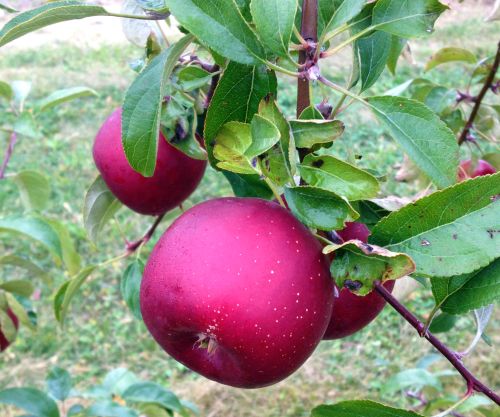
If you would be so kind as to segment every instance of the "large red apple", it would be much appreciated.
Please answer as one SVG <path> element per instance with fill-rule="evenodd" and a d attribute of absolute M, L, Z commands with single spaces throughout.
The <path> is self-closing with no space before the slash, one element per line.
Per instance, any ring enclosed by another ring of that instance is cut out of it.
<path fill-rule="evenodd" d="M 0 328 L 0 352 L 2 352 L 8 348 L 10 346 L 11 342 L 9 342 Z M 16 329 L 20 328 L 19 327 L 19 322 L 17 317 L 14 313 L 9 307 L 6 312 L 9 317 L 12 321 Z"/>
<path fill-rule="evenodd" d="M 122 109 L 118 107 L 104 123 L 96 137 L 93 150 L 93 155 L 96 165 L 109 189 L 122 203 L 138 213 L 149 215 L 159 215 L 180 205 L 195 190 L 202 178 L 206 167 L 206 161 L 192 159 L 174 147 L 165 140 L 164 136 L 160 132 L 156 167 L 153 177 L 146 178 L 132 169 L 127 160 L 123 148 L 121 136 L 121 121 Z"/>
<path fill-rule="evenodd" d="M 333 301 L 333 281 L 330 276 L 328 262 L 322 254 L 322 246 L 310 232 L 288 211 L 273 202 L 252 198 L 222 198 L 205 202 L 190 209 L 177 219 L 161 238 L 151 254 L 145 270 L 141 288 L 141 309 L 144 321 L 153 336 L 166 352 L 188 367 L 210 379 L 232 386 L 246 388 L 262 387 L 278 382 L 293 373 L 311 354 L 321 339 L 330 320 Z"/>
<path fill-rule="evenodd" d="M 375 319 L 383 309 L 386 303 L 384 299 L 374 291 L 364 297 L 356 295 L 346 288 L 340 289 L 336 288 L 336 294 L 339 296 L 335 300 L 330 322 L 323 338 L 325 340 L 337 339 L 345 337 L 355 333 L 365 327 Z M 364 224 L 355 222 L 353 223 L 346 223 L 346 227 L 341 231 L 337 232 L 340 237 L 345 241 L 356 239 L 360 240 L 366 243 L 370 233 L 369 229 Z M 384 284 L 387 289 L 392 291 L 394 287 L 394 281 L 389 281 Z"/>
<path fill-rule="evenodd" d="M 477 161 L 477 164 L 473 167 L 471 159 L 461 162 L 458 173 L 458 181 L 464 181 L 465 179 L 477 177 L 496 173 L 496 169 L 492 165 L 486 161 L 481 159 Z"/>

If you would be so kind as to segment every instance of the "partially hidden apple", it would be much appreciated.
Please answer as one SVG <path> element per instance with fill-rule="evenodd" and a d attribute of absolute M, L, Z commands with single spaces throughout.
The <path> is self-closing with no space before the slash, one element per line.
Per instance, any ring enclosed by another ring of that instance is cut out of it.
<path fill-rule="evenodd" d="M 323 338 L 325 340 L 330 340 L 343 338 L 353 334 L 365 327 L 375 319 L 383 309 L 386 303 L 384 299 L 374 291 L 366 296 L 359 296 L 344 288 L 343 289 L 335 288 L 335 294 L 336 296 L 330 322 Z M 337 232 L 341 239 L 345 241 L 356 239 L 366 243 L 370 234 L 370 230 L 364 224 L 356 222 L 347 223 L 343 230 Z M 395 281 L 388 281 L 384 285 L 388 290 L 392 291 L 394 287 Z"/>
<path fill-rule="evenodd" d="M 7 349 L 10 345 L 11 343 L 5 336 L 0 327 L 0 352 L 2 352 Z M 19 327 L 19 323 L 18 318 L 10 308 L 8 308 L 6 312 L 9 317 L 14 325 L 17 330 Z"/>
<path fill-rule="evenodd" d="M 320 341 L 330 320 L 333 301 L 333 281 L 330 276 L 328 261 L 322 253 L 322 245 L 290 212 L 273 202 L 252 198 L 221 198 L 208 201 L 191 208 L 178 218 L 159 240 L 147 263 L 141 287 L 140 300 L 143 319 L 150 332 L 162 348 L 175 359 L 207 378 L 235 387 L 254 388 L 266 386 L 282 380 L 298 369 L 314 350 Z"/>
<path fill-rule="evenodd" d="M 122 109 L 118 107 L 103 124 L 95 139 L 93 150 L 93 155 L 95 163 L 109 189 L 122 203 L 138 213 L 148 215 L 160 215 L 178 206 L 196 189 L 202 178 L 206 168 L 207 161 L 192 159 L 168 143 L 164 136 L 160 132 L 156 166 L 153 177 L 145 177 L 132 169 L 126 158 L 122 143 Z"/>
<path fill-rule="evenodd" d="M 474 166 L 472 165 L 472 161 L 470 159 L 461 162 L 458 172 L 458 181 L 464 181 L 465 179 L 477 177 L 496 173 L 496 170 L 491 164 L 484 160 L 480 159 L 476 162 L 478 163 Z"/>

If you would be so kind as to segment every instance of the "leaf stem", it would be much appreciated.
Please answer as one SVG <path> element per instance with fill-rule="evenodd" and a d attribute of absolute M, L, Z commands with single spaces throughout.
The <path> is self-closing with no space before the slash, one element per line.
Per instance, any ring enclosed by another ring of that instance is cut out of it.
<path fill-rule="evenodd" d="M 134 15 L 118 13 L 108 12 L 108 16 L 115 17 L 131 19 L 140 20 L 147 20 L 152 21 L 157 20 L 155 21 L 161 20 L 165 20 L 165 16 L 161 15 Z"/>
<path fill-rule="evenodd" d="M 126 252 L 127 256 L 131 255 L 149 241 L 159 225 L 163 219 L 166 213 L 165 213 L 158 216 L 153 224 L 146 233 L 143 237 L 136 241 L 127 243 L 126 248 Z"/>
<path fill-rule="evenodd" d="M 419 334 L 430 342 L 452 365 L 462 376 L 467 383 L 467 395 L 469 395 L 474 391 L 482 393 L 492 400 L 498 405 L 500 405 L 500 396 L 487 386 L 477 379 L 464 365 L 460 357 L 440 340 L 430 332 L 425 332 L 425 325 L 420 321 L 384 287 L 380 281 L 375 282 L 375 289 L 379 295 L 383 297 L 409 324 L 417 330 Z"/>
<path fill-rule="evenodd" d="M 359 32 L 355 35 L 342 42 L 337 46 L 327 51 L 321 53 L 320 56 L 322 58 L 326 58 L 333 55 L 337 53 L 345 47 L 370 32 L 374 30 L 374 26 L 371 26 Z"/>
<path fill-rule="evenodd" d="M 295 72 L 289 70 L 279 66 L 269 61 L 265 60 L 264 63 L 266 65 L 270 68 L 278 72 L 294 77 L 299 77 L 299 74 Z"/>
<path fill-rule="evenodd" d="M 285 203 L 280 193 L 273 182 L 268 177 L 264 176 L 264 180 L 267 185 L 268 185 L 276 199 L 282 207 L 287 208 Z"/>
<path fill-rule="evenodd" d="M 458 140 L 459 145 L 467 141 L 469 135 L 479 111 L 483 100 L 488 91 L 492 85 L 499 67 L 500 65 L 500 41 L 497 45 L 497 50 L 494 62 L 488 75 L 480 92 L 475 101 L 475 105 L 463 130 Z"/>
<path fill-rule="evenodd" d="M 17 142 L 18 137 L 16 132 L 12 132 L 10 136 L 8 146 L 5 155 L 4 159 L 0 168 L 0 180 L 4 179 L 5 178 L 5 174 L 7 167 L 12 155 L 15 146 Z"/>

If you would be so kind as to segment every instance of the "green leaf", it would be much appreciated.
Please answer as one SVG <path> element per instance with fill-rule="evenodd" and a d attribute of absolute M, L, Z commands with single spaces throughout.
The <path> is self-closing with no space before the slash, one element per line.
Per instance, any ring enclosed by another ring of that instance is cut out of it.
<path fill-rule="evenodd" d="M 368 98 L 368 102 L 375 114 L 383 123 L 409 156 L 430 179 L 440 188 L 444 188 L 455 183 L 458 166 L 458 145 L 455 137 L 451 130 L 432 111 L 422 104 L 413 100 L 400 97 L 381 96 Z"/>
<path fill-rule="evenodd" d="M 446 313 L 442 313 L 434 318 L 429 328 L 430 332 L 435 334 L 444 333 L 450 331 L 455 325 L 458 319 L 458 316 L 452 315 Z"/>
<path fill-rule="evenodd" d="M 189 67 L 185 67 L 180 70 L 178 74 L 179 83 L 183 91 L 189 92 L 203 87 L 211 81 L 213 74 L 199 67 L 195 66 L 191 66 Z"/>
<path fill-rule="evenodd" d="M 500 200 L 494 201 L 500 193 L 500 173 L 494 175 L 478 177 L 458 184 L 445 190 L 434 193 L 402 208 L 386 217 L 374 228 L 370 241 L 378 245 L 385 246 L 391 250 L 405 252 L 415 260 L 418 274 L 429 276 L 446 277 L 472 272 L 487 265 L 500 255 L 500 234 L 496 232 L 500 227 L 498 212 Z"/>
<path fill-rule="evenodd" d="M 39 172 L 35 171 L 23 171 L 11 177 L 18 187 L 20 192 L 22 202 L 26 209 L 31 210 L 35 210 L 42 211 L 46 206 L 50 196 L 50 184 L 47 178 Z"/>
<path fill-rule="evenodd" d="M 24 107 L 24 104 L 31 91 L 32 83 L 29 81 L 16 80 L 11 83 L 11 85 L 14 95 L 14 100 L 16 108 L 20 110 Z"/>
<path fill-rule="evenodd" d="M 450 314 L 463 314 L 499 301 L 500 297 L 500 259 L 497 259 L 485 268 L 479 270 L 471 274 L 448 278 L 433 278 L 431 282 L 434 296 L 437 304 L 441 306 L 441 310 Z"/>
<path fill-rule="evenodd" d="M 104 400 L 96 403 L 89 407 L 86 411 L 86 416 L 93 417 L 138 417 L 137 412 L 130 408 L 122 406 L 112 401 L 108 400 Z"/>
<path fill-rule="evenodd" d="M 121 206 L 121 204 L 111 192 L 108 188 L 101 176 L 98 176 L 85 195 L 83 215 L 84 221 L 84 226 L 87 232 L 89 238 L 94 244 L 96 243 L 100 232 L 106 223 L 110 221 Z"/>
<path fill-rule="evenodd" d="M 474 64 L 478 61 L 475 54 L 466 49 L 454 47 L 447 47 L 441 49 L 433 55 L 427 63 L 424 71 L 428 71 L 436 67 L 445 63 L 452 62 L 464 62 Z"/>
<path fill-rule="evenodd" d="M 273 196 L 273 192 L 265 182 L 261 180 L 259 175 L 240 175 L 227 171 L 223 171 L 224 176 L 226 177 L 232 188 L 236 197 L 254 197 L 266 199 L 271 199 Z"/>
<path fill-rule="evenodd" d="M 166 5 L 181 25 L 198 38 L 200 42 L 233 61 L 243 64 L 257 64 L 260 59 L 265 59 L 264 51 L 256 35 L 242 16 L 234 0 L 214 0 L 210 2 L 203 0 L 165 0 Z"/>
<path fill-rule="evenodd" d="M 379 191 L 379 185 L 377 179 L 369 173 L 332 156 L 327 155 L 321 156 L 316 156 L 310 153 L 304 159 L 299 169 L 302 178 L 310 185 L 328 190 L 346 198 L 349 200 L 361 200 L 375 197 Z"/>
<path fill-rule="evenodd" d="M 426 387 L 431 387 L 439 391 L 442 391 L 442 385 L 438 377 L 424 369 L 409 369 L 398 373 L 390 378 L 382 387 L 382 393 L 385 395 L 392 395 L 399 391 L 402 391 L 409 388 L 420 390 Z"/>
<path fill-rule="evenodd" d="M 55 91 L 45 98 L 37 102 L 38 110 L 42 112 L 61 104 L 67 102 L 74 100 L 78 98 L 93 96 L 98 96 L 98 93 L 94 90 L 87 87 L 74 87 Z"/>
<path fill-rule="evenodd" d="M 324 120 L 324 118 L 320 111 L 317 109 L 315 105 L 311 105 L 307 107 L 301 112 L 301 113 L 299 117 L 300 120 Z"/>
<path fill-rule="evenodd" d="M 61 314 L 62 306 L 67 289 L 71 281 L 71 280 L 64 282 L 59 288 L 54 296 L 53 305 L 54 312 L 54 316 L 55 316 L 57 321 L 61 322 Z"/>
<path fill-rule="evenodd" d="M 28 217 L 18 218 L 12 218 L 0 219 L 0 233 L 6 233 L 19 234 L 27 237 L 43 245 L 58 259 L 62 261 L 63 254 L 62 251 L 61 242 L 57 233 L 49 223 L 41 218 L 37 217 Z"/>
<path fill-rule="evenodd" d="M 74 243 L 72 239 L 66 226 L 60 222 L 53 220 L 47 220 L 46 220 L 56 232 L 61 243 L 62 255 L 62 259 L 67 268 L 70 275 L 72 275 L 79 271 L 81 266 L 81 260 L 80 256 L 76 250 Z"/>
<path fill-rule="evenodd" d="M 295 141 L 296 148 L 310 148 L 316 144 L 326 144 L 332 142 L 343 134 L 345 127 L 341 121 L 337 120 L 292 120 L 290 123 Z"/>
<path fill-rule="evenodd" d="M 267 71 L 266 67 L 262 66 L 253 67 L 230 62 L 223 74 L 216 89 L 207 112 L 204 133 L 206 147 L 211 165 L 215 167 L 217 162 L 213 155 L 213 149 L 215 145 L 215 139 L 220 129 L 227 123 L 231 121 L 236 121 L 245 123 L 249 123 L 258 110 L 260 101 L 270 94 L 276 95 L 277 81 L 274 73 Z"/>
<path fill-rule="evenodd" d="M 102 7 L 94 5 L 90 5 L 79 1 L 57 1 L 20 14 L 7 23 L 0 31 L 0 47 L 24 35 L 55 23 L 94 16 L 105 16 L 110 14 Z"/>
<path fill-rule="evenodd" d="M 448 7 L 442 4 L 437 0 L 379 0 L 376 4 L 373 10 L 373 18 L 372 23 L 378 30 L 382 30 L 403 38 L 411 38 L 425 36 L 432 32 L 434 24 L 437 19 Z"/>
<path fill-rule="evenodd" d="M 295 171 L 295 155 L 296 151 L 294 143 L 294 139 L 291 135 L 291 128 L 287 120 L 278 107 L 276 100 L 270 100 L 263 99 L 259 106 L 259 114 L 273 123 L 278 129 L 280 133 L 280 140 L 279 145 L 284 163 L 285 163 L 289 176 L 293 176 Z"/>
<path fill-rule="evenodd" d="M 310 227 L 327 231 L 343 229 L 346 221 L 354 221 L 360 216 L 349 204 L 346 200 L 330 191 L 309 186 L 300 186 L 302 187 L 285 188 L 285 196 L 287 204 L 292 212 L 301 222 Z"/>
<path fill-rule="evenodd" d="M 55 305 L 58 309 L 55 314 L 58 321 L 62 324 L 64 323 L 71 302 L 76 293 L 80 288 L 86 280 L 95 270 L 98 267 L 93 265 L 87 267 L 83 269 L 75 276 L 70 280 L 68 282 L 63 294 L 62 286 L 55 298 L 59 301 Z M 60 304 L 59 302 L 62 297 L 62 301 Z M 63 288 L 64 286 L 67 284 L 63 284 Z"/>
<path fill-rule="evenodd" d="M 34 332 L 35 326 L 31 320 L 28 314 L 23 306 L 11 293 L 6 293 L 5 296 L 9 308 L 10 308 L 21 324 L 27 327 Z"/>
<path fill-rule="evenodd" d="M 140 306 L 140 287 L 144 269 L 144 265 L 141 260 L 137 259 L 127 267 L 120 282 L 120 288 L 122 296 L 125 302 L 134 316 L 140 321 L 142 318 Z"/>
<path fill-rule="evenodd" d="M 183 407 L 178 398 L 170 391 L 164 388 L 160 385 L 152 382 L 140 382 L 129 387 L 123 394 L 123 398 L 128 402 L 150 403 L 155 404 L 176 412 L 180 412 L 183 408 Z"/>
<path fill-rule="evenodd" d="M 31 296 L 34 290 L 33 284 L 27 280 L 19 280 L 11 280 L 1 283 L 0 284 L 0 289 L 18 295 L 28 298 Z"/>
<path fill-rule="evenodd" d="M 136 375 L 130 371 L 124 368 L 118 368 L 111 370 L 105 377 L 102 386 L 110 395 L 116 395 L 123 396 L 124 392 L 132 385 L 140 382 Z"/>
<path fill-rule="evenodd" d="M 0 391 L 0 403 L 15 406 L 29 413 L 35 417 L 59 417 L 59 413 L 57 405 L 53 399 L 52 399 L 46 394 L 39 390 L 31 388 L 11 388 Z"/>
<path fill-rule="evenodd" d="M 245 155 L 246 150 L 252 145 L 251 126 L 248 124 L 237 122 L 229 122 L 220 129 L 216 138 L 216 144 L 214 148 L 214 157 L 221 161 L 216 165 L 220 168 L 225 169 L 240 174 L 255 174 L 256 171 L 251 162 Z"/>
<path fill-rule="evenodd" d="M 402 39 L 398 37 L 393 35 L 391 40 L 391 44 L 387 61 L 387 66 L 392 75 L 396 75 L 396 69 L 399 58 L 402 52 L 407 44 L 407 39 Z M 398 94 L 393 94 L 396 95 Z"/>
<path fill-rule="evenodd" d="M 72 382 L 71 377 L 67 370 L 63 369 L 59 367 L 53 367 L 49 372 L 46 379 L 47 389 L 50 395 L 54 398 L 60 401 L 65 401 L 68 397 L 70 393 L 72 386 Z"/>
<path fill-rule="evenodd" d="M 122 123 L 122 140 L 126 156 L 132 168 L 146 177 L 151 177 L 154 173 L 156 166 L 161 110 L 167 82 L 180 56 L 192 41 L 193 37 L 189 35 L 183 38 L 154 58 L 133 82 L 126 94 L 123 106 Z"/>
<path fill-rule="evenodd" d="M 14 124 L 14 132 L 20 135 L 33 139 L 40 139 L 41 135 L 38 129 L 34 118 L 32 112 L 23 111 L 16 120 Z"/>
<path fill-rule="evenodd" d="M 322 405 L 313 409 L 312 412 L 311 417 L 420 417 L 422 416 L 414 412 L 394 408 L 370 401 L 346 401 L 338 403 L 334 405 Z"/>
<path fill-rule="evenodd" d="M 5 11 L 9 13 L 16 13 L 19 11 L 3 3 L 0 3 L 0 9 Z"/>
<path fill-rule="evenodd" d="M 251 130 L 252 142 L 249 148 L 245 151 L 245 155 L 249 158 L 253 158 L 258 156 L 269 150 L 271 148 L 280 140 L 280 132 L 276 126 L 270 121 L 256 113 L 251 122 Z"/>
<path fill-rule="evenodd" d="M 368 36 L 360 39 L 356 42 L 356 46 L 359 56 L 361 67 L 360 65 L 361 87 L 361 92 L 373 86 L 380 77 L 384 70 L 388 61 L 392 43 L 392 35 L 382 31 L 376 31 Z"/>
<path fill-rule="evenodd" d="M 330 268 L 331 273 L 340 288 L 344 288 L 346 281 L 357 281 L 363 285 L 353 293 L 361 295 L 366 295 L 373 290 L 375 281 L 380 281 L 395 280 L 411 274 L 415 271 L 415 264 L 411 258 L 406 254 L 393 252 L 384 248 L 372 245 L 366 244 L 358 240 L 352 240 L 339 245 L 331 245 L 327 246 L 323 249 L 323 253 L 328 254 L 334 252 L 336 253 L 335 259 Z"/>
<path fill-rule="evenodd" d="M 0 97 L 3 97 L 9 101 L 13 98 L 13 91 L 11 87 L 8 83 L 1 81 L 0 82 Z"/>
<path fill-rule="evenodd" d="M 325 35 L 335 29 L 346 23 L 352 19 L 360 13 L 362 9 L 366 2 L 366 0 L 337 0 L 328 2 L 335 6 L 335 11 L 328 22 L 326 24 L 323 33 Z M 322 5 L 320 3 L 320 10 Z"/>
<path fill-rule="evenodd" d="M 257 33 L 263 45 L 273 53 L 277 55 L 285 58 L 289 56 L 289 45 L 292 34 L 298 5 L 296 0 L 252 0 L 250 6 L 251 12 Z"/>
<path fill-rule="evenodd" d="M 0 265 L 8 265 L 25 269 L 27 271 L 31 278 L 40 276 L 45 279 L 47 278 L 47 273 L 37 265 L 31 261 L 27 259 L 14 255 L 6 255 L 0 257 Z"/>
<path fill-rule="evenodd" d="M 12 319 L 0 305 L 0 330 L 5 338 L 9 343 L 13 343 L 17 336 L 17 329 Z M 8 308 L 8 304 L 7 306 L 4 308 Z"/>
<path fill-rule="evenodd" d="M 195 109 L 190 109 L 185 120 L 186 136 L 181 139 L 176 133 L 169 143 L 171 145 L 193 159 L 202 160 L 207 161 L 207 153 L 201 144 L 202 139 L 197 135 L 197 122 L 198 124 L 197 115 Z M 167 131 L 162 124 L 161 129 L 164 136 L 168 137 Z"/>

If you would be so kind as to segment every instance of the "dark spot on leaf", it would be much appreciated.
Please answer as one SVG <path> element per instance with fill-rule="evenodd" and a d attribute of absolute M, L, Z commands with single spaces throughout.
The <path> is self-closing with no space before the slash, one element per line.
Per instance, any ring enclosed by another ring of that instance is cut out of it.
<path fill-rule="evenodd" d="M 443 261 L 443 258 L 442 257 L 438 257 L 438 261 L 441 262 Z"/>
<path fill-rule="evenodd" d="M 490 238 L 492 239 L 494 238 L 496 233 L 500 233 L 500 230 L 494 229 L 488 229 L 487 231 L 488 233 Z"/>
<path fill-rule="evenodd" d="M 362 243 L 362 247 L 368 252 L 370 253 L 373 252 L 374 249 L 373 248 L 371 245 L 364 243 Z"/>
<path fill-rule="evenodd" d="M 344 241 L 336 231 L 331 231 L 327 233 L 329 240 L 336 244 L 340 244 L 344 243 Z"/>
<path fill-rule="evenodd" d="M 457 240 L 458 236 L 457 234 L 453 234 L 452 237 L 454 240 Z"/>
<path fill-rule="evenodd" d="M 363 284 L 359 281 L 346 280 L 344 283 L 344 287 L 352 291 L 356 291 L 362 288 Z"/>
<path fill-rule="evenodd" d="M 320 168 L 324 163 L 325 162 L 321 159 L 314 161 L 312 164 L 313 167 Z"/>

